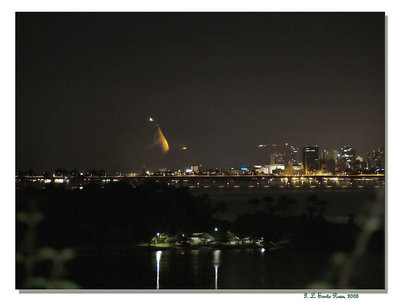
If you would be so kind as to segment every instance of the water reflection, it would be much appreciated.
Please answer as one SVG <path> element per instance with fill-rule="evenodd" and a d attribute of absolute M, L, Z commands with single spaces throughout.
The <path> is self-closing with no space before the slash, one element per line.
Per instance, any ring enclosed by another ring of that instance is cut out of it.
<path fill-rule="evenodd" d="M 179 250 L 171 249 L 160 251 L 156 250 L 152 251 L 137 249 L 120 252 L 83 252 L 71 266 L 72 271 L 71 279 L 75 279 L 83 288 L 110 289 L 156 289 L 160 291 L 171 289 L 219 290 L 224 289 L 276 289 L 307 288 L 311 282 L 321 281 L 321 277 L 325 274 L 332 256 L 331 252 L 300 250 L 292 250 L 269 252 L 266 247 L 264 253 L 261 249 L 230 249 L 216 250 L 209 248 L 187 251 L 184 255 L 180 255 Z M 359 273 L 354 273 L 354 287 L 371 288 L 384 288 L 385 280 L 385 259 L 384 252 L 376 251 L 371 251 L 365 254 L 365 258 L 360 260 Z M 161 288 L 161 258 L 163 262 L 163 282 Z M 103 277 L 96 277 L 93 271 L 98 271 Z M 119 273 L 110 273 L 110 267 Z"/>
<path fill-rule="evenodd" d="M 156 253 L 157 269 L 157 280 L 156 287 L 158 291 L 159 288 L 160 272 L 160 263 L 161 259 L 162 251 L 157 251 Z"/>
<path fill-rule="evenodd" d="M 213 261 L 215 272 L 215 289 L 218 289 L 218 268 L 220 264 L 220 258 L 221 250 L 214 250 L 213 255 L 214 256 Z"/>
<path fill-rule="evenodd" d="M 199 270 L 200 260 L 199 255 L 200 251 L 198 249 L 196 250 L 191 250 L 192 259 L 193 265 L 193 272 L 196 279 L 199 277 Z"/>

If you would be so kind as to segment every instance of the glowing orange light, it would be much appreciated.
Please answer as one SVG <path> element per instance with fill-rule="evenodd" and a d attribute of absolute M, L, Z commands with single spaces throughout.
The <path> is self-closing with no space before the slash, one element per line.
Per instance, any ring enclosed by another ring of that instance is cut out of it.
<path fill-rule="evenodd" d="M 157 131 L 154 137 L 154 141 L 153 145 L 157 145 L 161 147 L 162 152 L 166 153 L 167 152 L 169 151 L 169 146 L 167 141 L 161 130 L 161 129 L 157 123 Z"/>

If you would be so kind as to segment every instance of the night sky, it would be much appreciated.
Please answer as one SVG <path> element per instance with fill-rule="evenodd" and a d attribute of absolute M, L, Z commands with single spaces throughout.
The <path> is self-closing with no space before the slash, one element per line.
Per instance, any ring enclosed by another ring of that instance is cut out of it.
<path fill-rule="evenodd" d="M 266 164 L 269 158 L 256 146 L 260 144 L 287 143 L 301 147 L 311 143 L 330 149 L 350 144 L 363 156 L 369 149 L 385 144 L 385 54 L 384 13 L 88 13 L 16 13 L 16 54 L 17 61 L 16 114 L 17 169 L 52 170 L 56 168 L 103 169 L 110 171 L 141 171 L 143 165 L 152 168 L 182 168 L 199 163 L 209 167 L 238 167 L 255 163 Z M 170 146 L 169 153 L 164 153 L 152 146 L 157 121 Z"/>

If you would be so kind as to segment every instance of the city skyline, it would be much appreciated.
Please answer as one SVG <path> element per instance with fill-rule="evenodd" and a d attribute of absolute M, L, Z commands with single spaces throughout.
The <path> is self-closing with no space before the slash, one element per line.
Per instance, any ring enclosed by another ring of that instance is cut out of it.
<path fill-rule="evenodd" d="M 286 143 L 282 146 L 271 144 L 275 148 L 268 152 L 269 158 L 263 162 L 251 163 L 239 165 L 225 166 L 208 166 L 200 162 L 188 162 L 176 168 L 166 168 L 168 167 L 156 168 L 153 166 L 144 166 L 139 170 L 134 170 L 122 169 L 118 171 L 112 171 L 94 167 L 85 169 L 75 167 L 71 169 L 63 167 L 54 168 L 46 170 L 17 170 L 17 174 L 18 178 L 29 176 L 43 176 L 49 178 L 56 176 L 71 176 L 75 177 L 96 175 L 97 176 L 114 175 L 118 176 L 163 175 L 185 175 L 187 174 L 212 175 L 208 172 L 213 171 L 217 174 L 231 174 L 232 169 L 241 174 L 251 173 L 249 174 L 286 175 L 291 176 L 308 175 L 346 175 L 385 174 L 386 163 L 385 147 L 380 147 L 369 150 L 363 157 L 351 145 L 345 145 L 337 149 L 331 149 L 321 148 L 317 145 L 303 146 L 301 151 L 298 147 Z M 259 145 L 258 148 L 264 148 L 268 145 Z M 163 142 L 159 147 L 164 148 Z M 155 138 L 159 135 L 157 130 Z"/>
<path fill-rule="evenodd" d="M 17 113 L 16 117 L 17 169 L 87 168 L 103 168 L 107 170 L 136 170 L 146 166 L 174 168 L 183 164 L 200 162 L 209 166 L 237 166 L 261 162 L 263 156 L 257 146 L 264 143 L 290 143 L 299 147 L 318 144 L 330 149 L 343 145 L 353 145 L 362 155 L 373 148 L 385 145 L 384 13 L 135 13 L 129 14 L 17 13 Z M 153 118 L 159 125 L 169 145 L 169 151 L 164 153 L 155 148 L 148 148 L 154 138 L 154 127 L 148 119 Z"/>

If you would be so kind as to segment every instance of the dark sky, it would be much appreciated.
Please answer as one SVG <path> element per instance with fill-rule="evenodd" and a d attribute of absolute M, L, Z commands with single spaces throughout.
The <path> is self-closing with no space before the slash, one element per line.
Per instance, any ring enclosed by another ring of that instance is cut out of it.
<path fill-rule="evenodd" d="M 16 133 L 18 169 L 51 170 L 59 167 L 84 169 L 101 168 L 110 171 L 142 170 L 140 166 L 181 168 L 199 162 L 210 167 L 223 167 L 268 162 L 268 157 L 257 148 L 257 144 L 288 143 L 301 147 L 310 143 L 333 149 L 349 143 L 362 155 L 371 148 L 385 144 L 385 70 L 384 13 L 76 13 L 16 13 L 17 68 Z M 154 124 L 148 122 L 148 117 L 153 117 L 160 126 L 171 148 L 166 155 L 157 149 L 147 147 L 153 142 Z M 179 150 L 186 144 L 188 151 Z"/>

